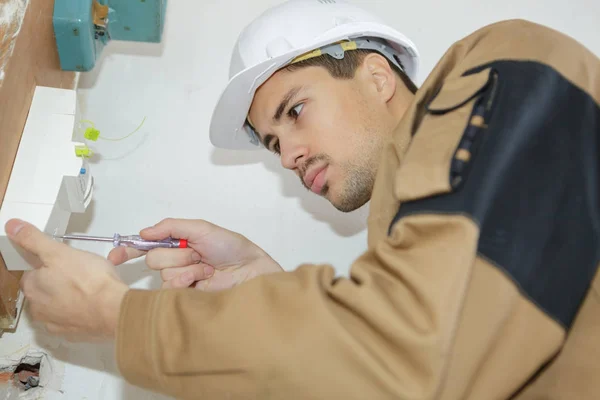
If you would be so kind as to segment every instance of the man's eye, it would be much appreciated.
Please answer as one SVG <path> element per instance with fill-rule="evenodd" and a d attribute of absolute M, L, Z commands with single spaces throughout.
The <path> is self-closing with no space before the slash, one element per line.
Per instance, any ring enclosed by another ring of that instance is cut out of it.
<path fill-rule="evenodd" d="M 272 147 L 273 148 L 273 152 L 278 155 L 280 154 L 280 148 L 278 140 Z"/>
<path fill-rule="evenodd" d="M 288 113 L 290 117 L 295 119 L 298 118 L 304 105 L 304 104 L 301 103 L 291 108 L 289 112 Z"/>

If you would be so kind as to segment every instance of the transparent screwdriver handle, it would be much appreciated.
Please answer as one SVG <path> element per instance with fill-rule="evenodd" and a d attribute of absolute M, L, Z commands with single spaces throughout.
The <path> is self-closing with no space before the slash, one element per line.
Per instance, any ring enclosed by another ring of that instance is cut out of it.
<path fill-rule="evenodd" d="M 183 239 L 175 239 L 169 238 L 157 241 L 148 241 L 143 239 L 138 235 L 132 235 L 122 236 L 118 234 L 114 234 L 113 243 L 115 247 L 129 247 L 144 251 L 151 250 L 157 248 L 187 248 L 187 240 Z"/>

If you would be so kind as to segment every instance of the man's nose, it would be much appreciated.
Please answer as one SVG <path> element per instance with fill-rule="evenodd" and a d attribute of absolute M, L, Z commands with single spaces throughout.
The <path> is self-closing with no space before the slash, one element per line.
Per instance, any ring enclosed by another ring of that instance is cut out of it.
<path fill-rule="evenodd" d="M 292 170 L 298 168 L 301 164 L 307 158 L 308 154 L 308 147 L 306 144 L 297 142 L 289 139 L 285 140 L 286 139 L 280 140 L 281 163 L 284 168 Z"/>

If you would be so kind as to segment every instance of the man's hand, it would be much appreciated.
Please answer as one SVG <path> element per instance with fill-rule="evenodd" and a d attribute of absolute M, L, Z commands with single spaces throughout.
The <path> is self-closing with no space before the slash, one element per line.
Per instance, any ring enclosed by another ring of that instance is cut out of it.
<path fill-rule="evenodd" d="M 118 278 L 114 267 L 105 259 L 94 254 L 78 250 L 53 240 L 33 226 L 20 220 L 11 220 L 6 224 L 5 229 L 10 239 L 23 250 L 23 254 L 34 269 L 25 273 L 21 280 L 21 288 L 30 306 L 31 317 L 36 321 L 42 322 L 50 333 L 63 335 L 70 341 L 94 341 L 114 338 L 117 327 L 121 302 L 129 287 Z"/>
<path fill-rule="evenodd" d="M 148 240 L 158 240 L 167 238 L 188 239 L 188 249 L 154 249 L 146 253 L 138 250 L 123 247 L 112 250 L 107 258 L 115 265 L 146 254 L 146 263 L 151 269 L 160 270 L 164 288 L 175 288 L 194 287 L 206 291 L 216 291 L 229 288 L 260 275 L 282 271 L 281 266 L 259 247 L 243 236 L 202 220 L 165 219 L 156 225 L 145 229 L 140 232 L 141 237 Z"/>

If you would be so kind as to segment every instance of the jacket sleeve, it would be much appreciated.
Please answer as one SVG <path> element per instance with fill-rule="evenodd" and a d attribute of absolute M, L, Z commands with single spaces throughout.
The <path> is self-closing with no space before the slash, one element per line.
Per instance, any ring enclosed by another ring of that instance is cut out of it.
<path fill-rule="evenodd" d="M 305 265 L 292 272 L 285 272 L 260 277 L 227 291 L 208 293 L 192 290 L 130 291 L 124 300 L 117 339 L 118 365 L 125 378 L 134 384 L 181 398 L 243 398 L 420 399 L 431 398 L 441 378 L 462 299 L 461 292 L 467 283 L 476 243 L 477 227 L 464 217 L 441 219 L 426 216 L 405 219 L 401 222 L 394 239 L 384 241 L 355 261 L 350 279 L 335 278 L 333 268 L 325 265 Z"/>

